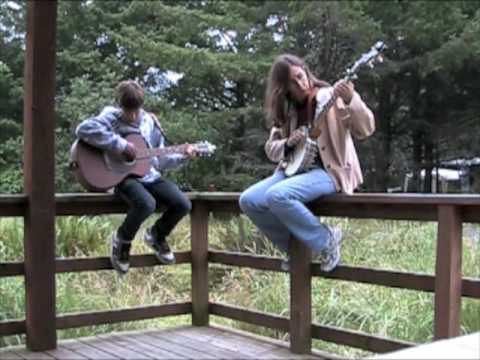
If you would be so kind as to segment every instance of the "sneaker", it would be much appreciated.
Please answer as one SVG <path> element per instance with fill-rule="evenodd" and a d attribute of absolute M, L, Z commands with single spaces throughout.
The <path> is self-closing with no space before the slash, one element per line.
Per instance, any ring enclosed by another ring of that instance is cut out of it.
<path fill-rule="evenodd" d="M 152 233 L 152 229 L 147 229 L 145 233 L 144 240 L 147 246 L 151 248 L 154 252 L 158 260 L 163 264 L 175 264 L 175 257 L 168 244 L 166 239 L 156 239 Z"/>
<path fill-rule="evenodd" d="M 124 275 L 128 272 L 130 264 L 130 254 L 131 243 L 123 241 L 118 235 L 116 230 L 111 237 L 111 258 L 110 256 L 112 266 L 120 275 Z"/>
<path fill-rule="evenodd" d="M 340 252 L 342 237 L 342 232 L 340 228 L 336 227 L 329 227 L 328 228 L 330 232 L 329 243 L 328 247 L 322 252 L 321 263 L 320 267 L 322 271 L 327 272 L 331 271 L 339 264 L 340 260 Z"/>
<path fill-rule="evenodd" d="M 280 266 L 283 271 L 288 272 L 290 271 L 290 259 L 288 256 L 286 259 L 282 259 L 281 262 Z"/>

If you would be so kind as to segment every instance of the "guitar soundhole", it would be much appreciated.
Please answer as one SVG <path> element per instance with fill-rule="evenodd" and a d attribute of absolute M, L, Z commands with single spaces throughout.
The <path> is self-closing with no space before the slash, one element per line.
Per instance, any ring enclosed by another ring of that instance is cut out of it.
<path fill-rule="evenodd" d="M 128 161 L 124 160 L 123 163 L 126 166 L 131 167 L 136 164 L 137 160 L 135 158 L 134 160 Z"/>
<path fill-rule="evenodd" d="M 111 171 L 115 173 L 128 173 L 130 169 L 134 167 L 137 162 L 137 160 L 136 159 L 132 161 L 126 161 L 124 157 L 111 154 L 107 152 L 104 152 L 104 158 L 105 164 L 109 171 Z"/>

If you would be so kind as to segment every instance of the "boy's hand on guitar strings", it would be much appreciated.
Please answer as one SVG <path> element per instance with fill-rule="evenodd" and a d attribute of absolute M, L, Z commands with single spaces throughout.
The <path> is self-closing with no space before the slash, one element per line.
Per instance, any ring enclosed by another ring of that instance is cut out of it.
<path fill-rule="evenodd" d="M 185 151 L 185 153 L 187 156 L 187 157 L 191 159 L 196 157 L 197 155 L 195 147 L 191 144 L 187 144 Z"/>
<path fill-rule="evenodd" d="M 133 161 L 136 159 L 137 155 L 137 151 L 134 144 L 130 142 L 127 142 L 127 145 L 123 152 L 123 154 L 124 156 L 127 161 Z"/>

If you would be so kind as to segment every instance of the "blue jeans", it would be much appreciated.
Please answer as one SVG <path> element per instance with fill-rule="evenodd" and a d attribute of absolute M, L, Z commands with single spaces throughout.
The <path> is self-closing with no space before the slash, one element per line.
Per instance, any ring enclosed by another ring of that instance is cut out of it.
<path fill-rule="evenodd" d="M 283 170 L 278 170 L 271 176 L 251 186 L 241 194 L 239 202 L 242 210 L 263 233 L 280 249 L 288 253 L 288 242 L 291 235 L 305 244 L 314 252 L 318 253 L 326 248 L 330 232 L 326 225 L 320 223 L 317 217 L 307 208 L 305 204 L 324 195 L 331 194 L 336 192 L 334 181 L 323 168 L 315 168 L 307 172 L 291 177 L 286 177 Z"/>

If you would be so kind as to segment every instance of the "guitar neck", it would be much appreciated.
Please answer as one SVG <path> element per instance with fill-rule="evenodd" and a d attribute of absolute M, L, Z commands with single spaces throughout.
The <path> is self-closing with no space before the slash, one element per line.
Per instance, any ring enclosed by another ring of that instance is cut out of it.
<path fill-rule="evenodd" d="M 162 156 L 175 153 L 185 153 L 188 144 L 180 144 L 182 145 L 177 145 L 161 148 L 149 148 L 141 150 L 137 153 L 137 157 L 138 159 L 155 157 L 156 156 Z"/>

